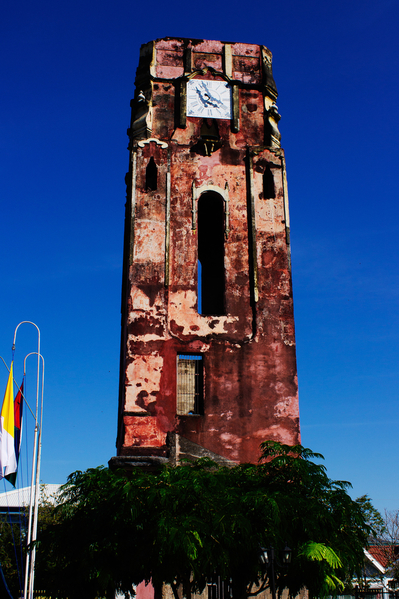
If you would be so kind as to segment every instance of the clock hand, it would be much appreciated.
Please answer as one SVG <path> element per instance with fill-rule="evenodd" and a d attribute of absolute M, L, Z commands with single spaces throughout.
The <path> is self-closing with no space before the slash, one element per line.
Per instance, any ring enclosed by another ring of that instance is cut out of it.
<path fill-rule="evenodd" d="M 199 97 L 202 103 L 205 105 L 207 104 L 207 99 L 203 97 L 203 96 L 199 87 L 197 87 L 196 90 Z"/>
<path fill-rule="evenodd" d="M 206 91 L 203 96 L 199 88 L 197 88 L 197 91 L 200 99 L 204 106 L 211 106 L 217 108 L 218 108 L 217 104 L 211 101 L 211 97 Z"/>
<path fill-rule="evenodd" d="M 214 97 L 216 96 L 209 95 L 210 99 L 217 103 L 218 104 L 222 104 L 222 101 L 218 98 Z"/>
<path fill-rule="evenodd" d="M 214 99 L 211 94 L 207 85 L 205 82 L 202 82 L 202 85 L 205 91 L 204 95 L 207 104 L 211 104 L 210 100 Z"/>
<path fill-rule="evenodd" d="M 209 90 L 208 86 L 204 83 L 203 84 L 209 99 L 212 100 L 218 104 L 222 104 L 222 101 L 218 98 L 212 95 L 212 94 Z M 215 104 L 211 104 L 216 107 L 218 106 Z M 209 104 L 209 101 L 208 102 Z"/>
<path fill-rule="evenodd" d="M 218 104 L 214 104 L 216 103 L 210 101 L 209 99 L 207 102 L 208 107 L 209 106 L 212 106 L 216 108 L 218 108 Z"/>

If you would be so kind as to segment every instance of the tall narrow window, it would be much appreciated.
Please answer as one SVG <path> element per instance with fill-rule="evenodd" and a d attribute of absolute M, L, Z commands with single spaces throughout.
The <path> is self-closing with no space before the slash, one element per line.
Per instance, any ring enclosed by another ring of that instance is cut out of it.
<path fill-rule="evenodd" d="M 198 415 L 202 413 L 203 379 L 203 375 L 202 356 L 198 355 L 178 355 L 177 370 L 177 399 L 176 412 L 180 415 Z"/>
<path fill-rule="evenodd" d="M 264 172 L 263 177 L 263 195 L 264 199 L 270 199 L 275 198 L 275 193 L 274 178 L 273 173 L 269 166 L 267 166 Z"/>
<path fill-rule="evenodd" d="M 198 311 L 204 315 L 225 315 L 225 282 L 224 259 L 224 208 L 222 196 L 212 192 L 207 192 L 201 196 L 198 202 L 198 259 L 200 263 L 198 270 L 198 293 L 200 297 L 198 304 Z"/>
<path fill-rule="evenodd" d="M 146 191 L 153 191 L 157 190 L 157 167 L 153 157 L 151 155 L 151 157 L 146 168 Z"/>

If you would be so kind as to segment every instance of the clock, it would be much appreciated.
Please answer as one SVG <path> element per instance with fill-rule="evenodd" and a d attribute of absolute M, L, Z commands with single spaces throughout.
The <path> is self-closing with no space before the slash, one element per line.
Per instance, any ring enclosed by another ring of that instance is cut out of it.
<path fill-rule="evenodd" d="M 192 117 L 198 117 L 222 119 L 232 119 L 232 87 L 225 81 L 192 79 L 187 82 L 187 116 Z"/>

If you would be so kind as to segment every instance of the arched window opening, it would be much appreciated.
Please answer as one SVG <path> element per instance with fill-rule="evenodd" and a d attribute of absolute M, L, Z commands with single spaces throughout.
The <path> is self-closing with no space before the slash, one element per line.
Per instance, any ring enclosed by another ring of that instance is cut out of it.
<path fill-rule="evenodd" d="M 153 191 L 157 190 L 157 167 L 153 157 L 151 155 L 151 157 L 146 168 L 146 191 Z"/>
<path fill-rule="evenodd" d="M 273 173 L 270 167 L 266 167 L 266 168 L 263 175 L 263 195 L 264 199 L 274 199 L 275 197 L 275 193 L 274 178 Z"/>
<path fill-rule="evenodd" d="M 217 193 L 208 192 L 200 196 L 198 203 L 198 259 L 199 263 L 198 274 L 198 312 L 204 315 L 225 315 L 225 282 L 224 259 L 224 208 L 223 199 Z"/>

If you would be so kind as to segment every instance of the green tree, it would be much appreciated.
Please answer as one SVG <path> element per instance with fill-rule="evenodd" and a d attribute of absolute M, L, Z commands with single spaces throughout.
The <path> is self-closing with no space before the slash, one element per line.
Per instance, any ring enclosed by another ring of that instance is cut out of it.
<path fill-rule="evenodd" d="M 399 584 L 399 510 L 393 511 L 384 510 L 384 516 L 372 505 L 369 495 L 363 495 L 355 500 L 360 505 L 366 520 L 371 529 L 371 534 L 369 538 L 369 544 L 379 546 L 379 550 L 385 558 L 386 570 L 386 575 L 392 577 L 395 583 Z M 367 582 L 363 580 L 358 580 L 361 585 Z M 382 577 L 377 576 L 377 581 Z"/>
<path fill-rule="evenodd" d="M 294 595 L 305 585 L 311 594 L 320 596 L 340 591 L 347 575 L 362 569 L 363 552 L 370 530 L 360 506 L 347 493 L 348 483 L 329 479 L 324 466 L 313 461 L 323 457 L 302 447 L 267 442 L 262 445 L 262 457 L 259 465 L 245 464 L 230 468 L 220 466 L 206 459 L 176 467 L 165 466 L 158 473 L 111 471 L 102 467 L 72 474 L 63 489 L 63 502 L 56 508 L 57 520 L 43 532 L 38 552 L 47 558 L 38 562 L 38 584 L 59 597 L 112 597 L 116 588 L 128 594 L 133 592 L 132 585 L 151 580 L 155 586 L 170 584 L 176 596 L 180 586 L 186 597 L 203 590 L 215 572 L 227 581 L 231 579 L 235 598 L 242 599 L 270 585 L 270 570 L 263 569 L 259 558 L 261 547 L 273 546 L 277 556 L 287 543 L 292 549 L 293 560 L 287 569 L 275 563 L 276 591 L 286 588 Z"/>
<path fill-rule="evenodd" d="M 0 579 L 0 597 L 10 597 L 6 590 L 6 585 L 12 597 L 16 598 L 22 596 L 24 585 L 24 579 L 26 559 L 26 550 L 28 523 L 28 507 L 22 508 L 19 514 L 13 514 L 13 518 L 7 515 L 0 518 L 0 562 L 4 577 L 4 581 Z M 47 496 L 46 485 L 41 486 L 40 502 L 38 510 L 38 539 L 46 531 L 47 527 L 54 527 L 59 513 L 55 509 L 56 498 Z M 41 558 L 43 562 L 48 562 L 47 556 L 42 554 Z M 37 546 L 39 556 L 40 558 L 40 539 Z"/>
<path fill-rule="evenodd" d="M 382 518 L 384 524 L 380 534 L 373 539 L 372 544 L 376 544 L 380 546 L 380 551 L 382 551 L 386 561 L 386 574 L 394 580 L 394 586 L 398 587 L 399 579 L 399 510 L 390 511 L 388 510 L 384 510 L 384 515 Z"/>
<path fill-rule="evenodd" d="M 387 568 L 389 575 L 393 578 L 395 586 L 397 587 L 399 583 L 399 510 L 390 511 L 386 510 L 384 512 L 384 522 L 385 526 L 384 531 L 380 538 L 380 544 L 384 549 L 388 564 Z"/>
<path fill-rule="evenodd" d="M 350 486 L 348 482 L 331 480 L 328 476 L 324 465 L 311 461 L 315 459 L 322 460 L 323 456 L 301 446 L 292 447 L 271 442 L 262 443 L 265 482 L 269 493 L 273 496 L 280 516 L 279 525 L 275 529 L 276 537 L 275 546 L 281 546 L 284 538 L 293 551 L 293 562 L 291 567 L 278 573 L 277 590 L 287 587 L 293 595 L 303 587 L 307 587 L 311 596 L 315 595 L 322 596 L 336 593 L 343 589 L 345 581 L 356 572 L 360 574 L 363 564 L 363 549 L 367 544 L 370 528 L 359 505 L 351 499 L 347 491 Z"/>
<path fill-rule="evenodd" d="M 25 533 L 25 517 L 23 513 L 21 516 L 21 523 L 16 522 L 11 523 L 6 515 L 0 519 L 0 563 L 5 581 L 9 590 L 13 597 L 18 597 L 20 593 L 20 589 L 23 588 L 23 571 L 25 555 L 25 544 L 26 540 Z M 3 579 L 0 577 L 0 596 L 8 597 Z"/>
<path fill-rule="evenodd" d="M 387 527 L 383 517 L 379 511 L 374 507 L 369 496 L 366 494 L 357 498 L 356 501 L 359 505 L 365 518 L 367 523 L 371 527 L 370 540 L 369 538 L 370 543 L 378 542 L 386 535 L 387 531 Z"/>

